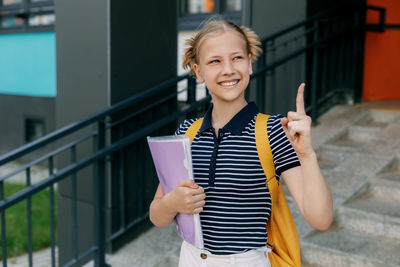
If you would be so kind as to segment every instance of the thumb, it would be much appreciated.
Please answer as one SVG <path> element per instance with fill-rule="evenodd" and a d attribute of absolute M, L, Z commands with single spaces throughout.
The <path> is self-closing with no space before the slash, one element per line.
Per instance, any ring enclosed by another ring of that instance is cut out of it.
<path fill-rule="evenodd" d="M 281 119 L 281 124 L 283 129 L 285 133 L 287 138 L 291 141 L 292 141 L 292 138 L 289 132 L 288 127 L 288 123 L 289 121 L 287 117 L 285 117 Z"/>
<path fill-rule="evenodd" d="M 196 184 L 195 183 L 192 179 L 188 179 L 184 180 L 181 180 L 178 185 L 178 186 L 185 187 L 198 188 L 198 185 Z"/>
<path fill-rule="evenodd" d="M 287 135 L 288 131 L 288 126 L 287 126 L 289 121 L 288 118 L 285 117 L 281 119 L 281 124 L 283 128 L 283 129 Z"/>

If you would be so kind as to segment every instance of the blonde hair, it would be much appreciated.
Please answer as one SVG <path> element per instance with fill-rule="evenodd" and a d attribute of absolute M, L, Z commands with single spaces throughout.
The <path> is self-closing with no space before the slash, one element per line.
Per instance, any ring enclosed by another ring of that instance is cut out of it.
<path fill-rule="evenodd" d="M 208 23 L 193 37 L 186 40 L 185 45 L 189 46 L 185 49 L 182 64 L 184 69 L 190 68 L 190 74 L 193 75 L 195 74 L 193 67 L 194 64 L 198 64 L 199 60 L 198 57 L 200 48 L 202 43 L 210 36 L 214 36 L 225 32 L 231 30 L 239 33 L 245 39 L 246 45 L 247 53 L 251 55 L 252 60 L 256 60 L 262 50 L 259 46 L 261 43 L 256 33 L 248 28 L 243 26 L 238 26 L 231 22 L 224 20 L 216 20 Z"/>

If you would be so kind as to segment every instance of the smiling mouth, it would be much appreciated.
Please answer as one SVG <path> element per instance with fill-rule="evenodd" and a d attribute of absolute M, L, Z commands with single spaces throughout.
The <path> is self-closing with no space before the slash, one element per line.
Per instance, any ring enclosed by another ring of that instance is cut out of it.
<path fill-rule="evenodd" d="M 222 86 L 229 87 L 229 86 L 233 86 L 239 83 L 240 80 L 238 79 L 239 80 L 226 81 L 218 83 Z"/>

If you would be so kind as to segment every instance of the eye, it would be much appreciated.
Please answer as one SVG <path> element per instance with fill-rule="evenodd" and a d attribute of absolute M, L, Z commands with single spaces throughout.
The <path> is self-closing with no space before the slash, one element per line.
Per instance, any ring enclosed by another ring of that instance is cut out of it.
<path fill-rule="evenodd" d="M 239 60 L 244 58 L 241 56 L 235 56 L 233 59 L 234 61 Z"/>
<path fill-rule="evenodd" d="M 218 59 L 214 59 L 214 60 L 209 61 L 209 64 L 216 64 L 220 62 Z"/>

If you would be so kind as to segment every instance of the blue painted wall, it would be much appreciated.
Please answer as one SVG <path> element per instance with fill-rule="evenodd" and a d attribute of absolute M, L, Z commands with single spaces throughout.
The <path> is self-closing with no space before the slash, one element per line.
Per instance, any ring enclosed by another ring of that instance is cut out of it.
<path fill-rule="evenodd" d="M 0 35 L 0 94 L 25 95 L 29 96 L 54 97 L 57 95 L 56 82 L 56 65 L 55 32 L 44 32 L 41 33 L 5 34 Z"/>

